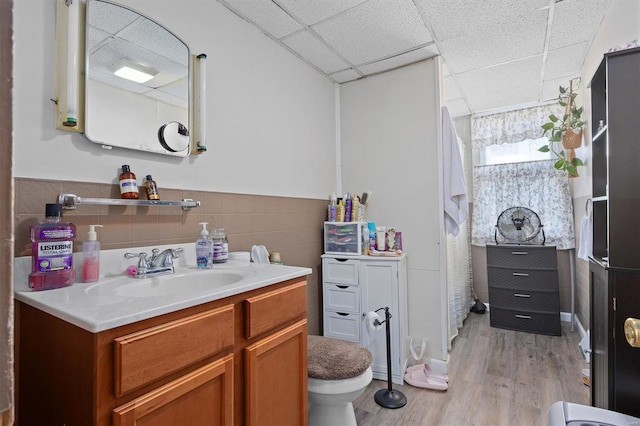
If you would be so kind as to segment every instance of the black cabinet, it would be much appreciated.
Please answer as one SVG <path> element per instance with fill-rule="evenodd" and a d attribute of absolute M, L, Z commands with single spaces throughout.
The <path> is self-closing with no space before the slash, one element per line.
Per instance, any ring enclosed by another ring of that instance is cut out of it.
<path fill-rule="evenodd" d="M 559 295 L 556 246 L 512 245 L 486 245 L 490 313 L 490 326 L 528 332 L 553 335 L 561 335 Z"/>
<path fill-rule="evenodd" d="M 625 338 L 624 325 L 627 318 L 640 318 L 640 227 L 633 224 L 640 211 L 640 169 L 638 162 L 640 154 L 640 47 L 606 54 L 591 81 L 592 171 L 593 231 L 593 255 L 590 259 L 590 291 L 591 377 L 592 405 L 640 417 L 640 348 L 631 347 Z"/>
<path fill-rule="evenodd" d="M 593 259 L 590 263 L 591 347 L 591 367 L 592 405 L 613 410 L 634 416 L 640 416 L 640 348 L 634 348 L 626 341 L 624 325 L 627 318 L 640 318 L 640 270 L 612 268 Z"/>

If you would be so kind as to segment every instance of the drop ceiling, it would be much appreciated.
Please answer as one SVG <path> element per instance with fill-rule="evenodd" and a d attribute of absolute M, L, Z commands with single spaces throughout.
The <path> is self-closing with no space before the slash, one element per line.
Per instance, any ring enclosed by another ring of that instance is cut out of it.
<path fill-rule="evenodd" d="M 235 14 L 259 28 L 263 33 L 336 83 L 344 83 L 440 55 L 443 63 L 443 92 L 445 100 L 453 116 L 458 116 L 539 103 L 555 98 L 560 84 L 565 85 L 579 74 L 586 55 L 611 0 L 217 0 Z"/>

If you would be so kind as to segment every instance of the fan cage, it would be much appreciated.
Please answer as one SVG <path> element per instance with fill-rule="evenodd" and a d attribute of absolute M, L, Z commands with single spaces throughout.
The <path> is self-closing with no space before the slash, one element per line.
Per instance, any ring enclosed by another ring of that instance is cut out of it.
<path fill-rule="evenodd" d="M 495 232 L 494 237 L 496 244 L 500 244 L 498 233 L 504 239 L 503 243 L 522 244 L 534 244 L 534 240 L 541 234 L 542 240 L 539 244 L 544 245 L 546 240 L 544 232 L 543 226 L 537 213 L 531 209 L 526 207 L 510 207 L 502 212 L 498 217 L 495 227 Z"/>

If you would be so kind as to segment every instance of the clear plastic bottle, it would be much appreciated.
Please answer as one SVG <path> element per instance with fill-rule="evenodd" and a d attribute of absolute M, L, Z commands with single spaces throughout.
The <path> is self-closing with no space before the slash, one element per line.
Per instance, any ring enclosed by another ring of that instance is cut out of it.
<path fill-rule="evenodd" d="M 46 204 L 45 211 L 46 218 L 44 222 L 34 224 L 31 228 L 32 254 L 32 271 L 29 277 L 29 287 L 36 291 L 70 286 L 75 283 L 76 272 L 73 266 L 73 246 L 76 235 L 76 228 L 74 224 L 62 221 L 62 204 Z"/>
<path fill-rule="evenodd" d="M 197 268 L 202 269 L 211 268 L 212 264 L 213 248 L 213 243 L 209 236 L 209 232 L 206 227 L 208 224 L 208 222 L 201 222 L 202 229 L 200 233 L 200 238 L 196 242 L 196 248 Z"/>
<path fill-rule="evenodd" d="M 133 172 L 130 171 L 130 166 L 125 164 L 126 165 L 122 165 L 122 172 L 119 176 L 119 182 L 120 188 L 121 198 L 128 199 L 139 199 L 139 190 L 137 185 L 136 176 Z"/>
<path fill-rule="evenodd" d="M 160 198 L 156 182 L 153 180 L 151 175 L 146 175 L 146 178 L 143 184 L 144 187 L 146 191 L 147 199 L 150 200 L 160 200 Z"/>
<path fill-rule="evenodd" d="M 215 228 L 212 235 L 213 247 L 213 263 L 223 263 L 227 262 L 228 258 L 228 241 L 225 230 L 224 228 Z"/>
<path fill-rule="evenodd" d="M 87 240 L 82 245 L 83 258 L 82 259 L 82 282 L 87 283 L 97 282 L 99 278 L 100 260 L 100 243 L 97 239 L 96 227 L 102 227 L 102 225 L 89 225 L 89 230 L 87 236 Z"/>

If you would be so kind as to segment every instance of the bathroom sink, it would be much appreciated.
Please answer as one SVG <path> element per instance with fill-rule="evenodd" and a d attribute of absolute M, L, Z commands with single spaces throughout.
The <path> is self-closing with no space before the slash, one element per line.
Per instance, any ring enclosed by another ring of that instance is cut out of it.
<path fill-rule="evenodd" d="M 132 280 L 129 284 L 118 287 L 115 292 L 117 296 L 130 297 L 174 296 L 195 293 L 200 293 L 212 289 L 235 283 L 243 279 L 244 276 L 240 273 L 232 271 L 222 271 L 211 270 L 201 273 L 188 275 L 181 273 L 137 280 Z"/>

